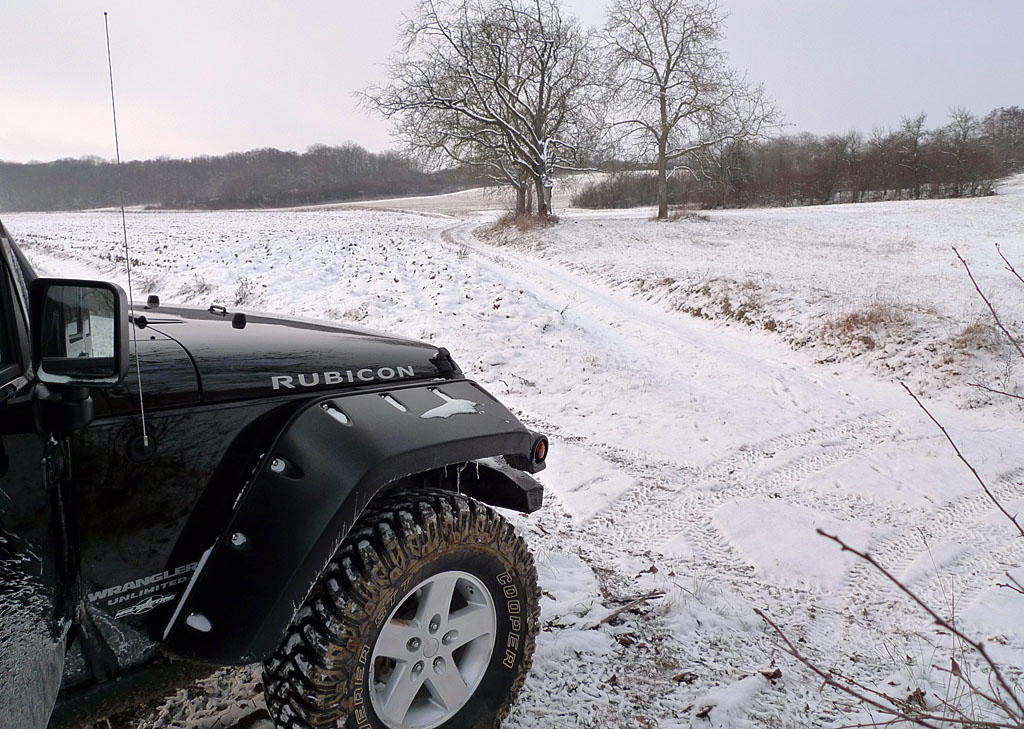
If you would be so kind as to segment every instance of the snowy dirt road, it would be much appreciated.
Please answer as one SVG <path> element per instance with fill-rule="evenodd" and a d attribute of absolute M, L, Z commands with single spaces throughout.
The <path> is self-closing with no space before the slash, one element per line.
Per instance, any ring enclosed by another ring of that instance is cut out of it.
<path fill-rule="evenodd" d="M 949 660 L 941 637 L 878 575 L 815 533 L 818 526 L 870 551 L 938 607 L 950 606 L 1006 666 L 1024 666 L 1024 600 L 995 587 L 1005 570 L 1022 577 L 1024 544 L 997 515 L 939 433 L 901 389 L 848 364 L 822 364 L 767 331 L 718 325 L 637 297 L 588 270 L 586 259 L 571 267 L 521 248 L 494 247 L 472 235 L 479 219 L 391 212 L 324 210 L 301 212 L 134 214 L 129 218 L 137 280 L 166 300 L 350 321 L 436 342 L 451 349 L 462 366 L 516 410 L 524 422 L 553 436 L 544 511 L 515 519 L 537 555 L 542 584 L 542 627 L 533 671 L 505 727 L 659 727 L 806 727 L 851 721 L 851 708 L 781 653 L 754 609 L 769 613 L 811 657 L 899 695 L 920 686 L 932 697 L 948 689 L 932 664 Z M 102 213 L 7 216 L 6 223 L 42 272 L 117 278 L 118 216 Z M 931 407 L 1011 511 L 1024 507 L 1024 460 L 1019 419 L 992 411 L 963 411 L 944 401 L 930 401 Z M 228 671 L 124 721 L 124 726 L 228 727 L 259 706 L 254 670 Z M 612 612 L 638 598 L 650 598 L 604 623 Z M 640 245 L 631 253 L 641 260 L 648 252 Z"/>

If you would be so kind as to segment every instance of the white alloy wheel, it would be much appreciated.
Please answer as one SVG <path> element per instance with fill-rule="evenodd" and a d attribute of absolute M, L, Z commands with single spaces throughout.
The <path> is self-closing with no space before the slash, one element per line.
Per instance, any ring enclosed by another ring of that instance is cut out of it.
<path fill-rule="evenodd" d="M 522 686 L 531 663 L 539 624 L 539 593 L 535 564 L 525 542 L 499 513 L 464 494 L 419 487 L 413 491 L 396 490 L 369 507 L 340 546 L 289 627 L 277 651 L 265 662 L 264 681 L 268 710 L 279 729 L 499 729 Z"/>
<path fill-rule="evenodd" d="M 384 624 L 373 647 L 369 679 L 371 703 L 379 719 L 390 729 L 434 729 L 453 717 L 472 696 L 487 671 L 494 647 L 497 623 L 494 601 L 485 584 L 471 573 L 445 570 L 430 577 L 419 584 L 401 599 Z"/>

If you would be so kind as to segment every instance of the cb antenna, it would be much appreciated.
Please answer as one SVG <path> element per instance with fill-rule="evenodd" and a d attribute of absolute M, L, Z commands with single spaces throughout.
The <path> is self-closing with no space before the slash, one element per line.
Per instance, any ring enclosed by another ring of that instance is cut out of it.
<path fill-rule="evenodd" d="M 143 449 L 148 449 L 149 443 L 146 427 L 137 332 L 138 327 L 134 320 L 135 315 L 131 271 L 131 261 L 129 250 L 121 169 L 114 88 L 111 58 L 108 13 L 104 11 L 104 18 L 112 110 L 119 195 L 128 289 L 129 303 L 132 313 L 131 324 L 133 348 L 135 352 L 135 365 L 138 387 Z"/>

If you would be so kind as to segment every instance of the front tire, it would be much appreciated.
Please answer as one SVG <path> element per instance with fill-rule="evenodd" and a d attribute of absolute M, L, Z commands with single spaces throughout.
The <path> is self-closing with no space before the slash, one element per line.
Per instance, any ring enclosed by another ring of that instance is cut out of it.
<path fill-rule="evenodd" d="M 368 511 L 346 539 L 290 627 L 278 651 L 264 664 L 267 705 L 281 729 L 322 729 L 342 726 L 354 729 L 489 729 L 499 726 L 520 689 L 532 659 L 539 615 L 536 569 L 524 542 L 502 516 L 471 498 L 445 491 L 423 490 L 389 495 Z"/>

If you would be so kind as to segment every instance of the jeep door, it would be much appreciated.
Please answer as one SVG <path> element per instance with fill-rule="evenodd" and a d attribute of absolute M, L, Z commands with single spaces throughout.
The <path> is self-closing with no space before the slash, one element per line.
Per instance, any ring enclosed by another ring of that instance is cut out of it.
<path fill-rule="evenodd" d="M 41 729 L 47 725 L 60 685 L 64 656 L 64 641 L 69 624 L 64 605 L 58 605 L 54 529 L 49 495 L 44 487 L 40 466 L 44 444 L 34 431 L 28 374 L 29 367 L 26 274 L 15 258 L 8 235 L 0 223 L 0 720 L 5 726 Z"/>

